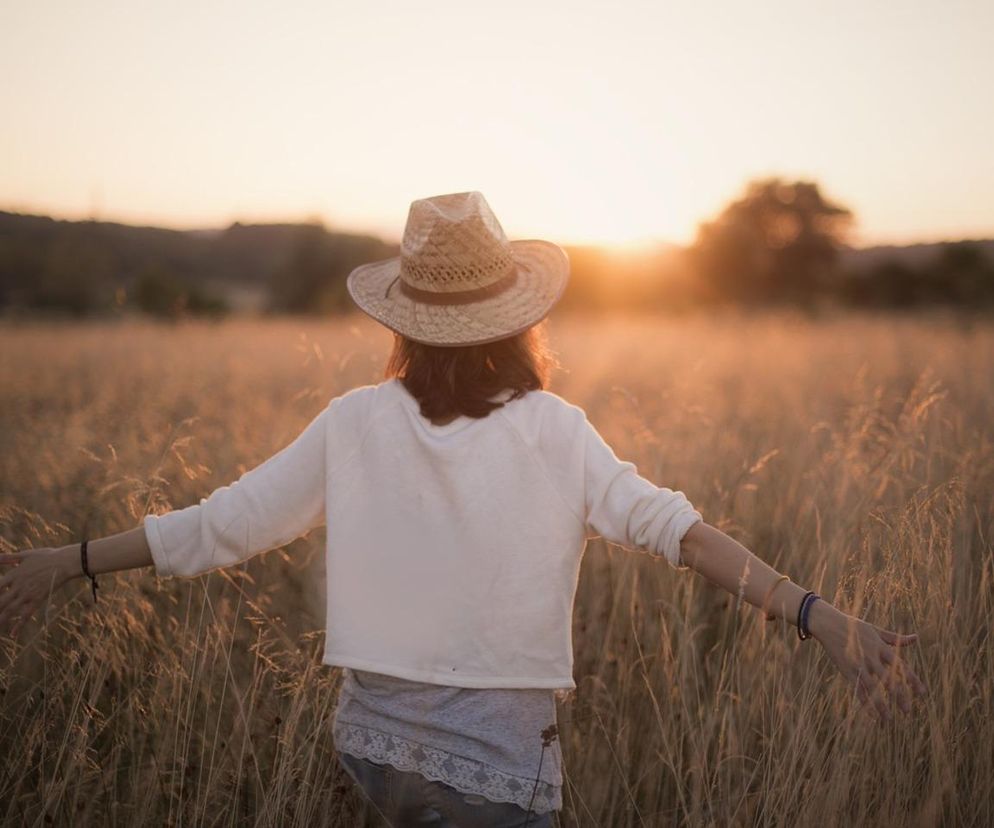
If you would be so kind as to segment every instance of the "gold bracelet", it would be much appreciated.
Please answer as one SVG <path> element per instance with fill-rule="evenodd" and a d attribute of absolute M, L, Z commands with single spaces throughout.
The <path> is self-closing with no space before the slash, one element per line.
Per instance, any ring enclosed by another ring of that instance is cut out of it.
<path fill-rule="evenodd" d="M 773 592 L 780 582 L 786 580 L 790 580 L 789 575 L 780 575 L 777 579 L 768 589 L 762 603 L 762 610 L 766 617 L 767 622 L 776 619 L 775 615 L 768 613 L 767 607 Z"/>

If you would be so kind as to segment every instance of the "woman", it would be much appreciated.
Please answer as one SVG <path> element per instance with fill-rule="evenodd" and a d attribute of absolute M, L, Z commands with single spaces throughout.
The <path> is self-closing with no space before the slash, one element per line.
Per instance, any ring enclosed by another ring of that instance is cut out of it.
<path fill-rule="evenodd" d="M 893 700 L 906 712 L 925 686 L 897 652 L 915 639 L 846 615 L 771 568 L 738 543 L 707 523 L 681 492 L 655 486 L 614 454 L 578 407 L 545 390 L 549 361 L 538 329 L 568 282 L 568 261 L 562 248 L 543 240 L 509 241 L 482 196 L 474 191 L 423 199 L 412 203 L 399 257 L 358 267 L 348 278 L 348 290 L 360 308 L 396 333 L 384 382 L 359 387 L 333 399 L 288 447 L 190 508 L 145 517 L 141 527 L 102 539 L 0 557 L 7 569 L 0 579 L 0 629 L 28 617 L 53 587 L 77 578 L 101 573 L 152 565 L 161 576 L 189 576 L 237 563 L 327 523 L 327 626 L 323 662 L 345 670 L 333 731 L 339 759 L 389 825 L 548 826 L 561 804 L 561 755 L 555 735 L 555 693 L 575 689 L 570 624 L 580 559 L 587 539 L 596 537 L 657 556 L 678 569 L 692 569 L 734 594 L 797 627 L 800 638 L 815 637 L 861 699 L 886 718 Z"/>

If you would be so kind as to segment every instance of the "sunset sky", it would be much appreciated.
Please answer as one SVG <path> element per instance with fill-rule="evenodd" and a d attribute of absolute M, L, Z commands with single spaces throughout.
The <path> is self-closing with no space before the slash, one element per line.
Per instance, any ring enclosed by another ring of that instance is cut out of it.
<path fill-rule="evenodd" d="M 994 236 L 994 3 L 964 0 L 684 2 L 417 1 L 397 2 L 78 2 L 0 0 L 0 209 L 181 227 L 220 227 L 234 221 L 322 219 L 331 227 L 400 237 L 410 200 L 439 193 L 482 190 L 511 238 L 542 237 L 562 242 L 690 242 L 698 222 L 712 216 L 752 178 L 772 174 L 818 180 L 826 195 L 855 210 L 857 245 Z"/>

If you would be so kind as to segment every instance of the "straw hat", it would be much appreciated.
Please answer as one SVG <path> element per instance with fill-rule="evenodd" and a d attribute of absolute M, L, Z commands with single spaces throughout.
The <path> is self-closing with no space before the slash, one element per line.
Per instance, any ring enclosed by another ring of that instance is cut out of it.
<path fill-rule="evenodd" d="M 559 299 L 568 281 L 569 264 L 566 252 L 553 242 L 541 240 L 508 240 L 482 194 L 474 191 L 435 196 L 414 201 L 410 207 L 399 256 L 358 266 L 347 278 L 347 288 L 354 301 L 366 313 L 385 326 L 413 340 L 432 345 L 457 346 L 486 343 L 515 335 L 542 321 Z"/>

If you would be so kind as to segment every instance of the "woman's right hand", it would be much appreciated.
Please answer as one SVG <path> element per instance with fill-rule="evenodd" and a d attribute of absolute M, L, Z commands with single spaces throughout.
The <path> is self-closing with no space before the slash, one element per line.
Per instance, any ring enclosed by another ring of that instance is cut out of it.
<path fill-rule="evenodd" d="M 72 547 L 49 548 L 45 547 L 0 555 L 0 635 L 9 633 L 13 638 L 24 623 L 52 592 L 56 591 L 75 577 L 83 573 L 77 560 L 73 570 Z"/>
<path fill-rule="evenodd" d="M 870 703 L 881 719 L 891 719 L 891 712 L 886 690 L 904 713 L 910 713 L 912 699 L 926 695 L 925 685 L 901 654 L 899 650 L 917 642 L 917 633 L 903 634 L 883 629 L 865 621 L 846 614 L 820 600 L 812 605 L 809 626 L 813 636 L 819 640 L 842 675 L 854 684 L 857 695 L 863 705 Z"/>

